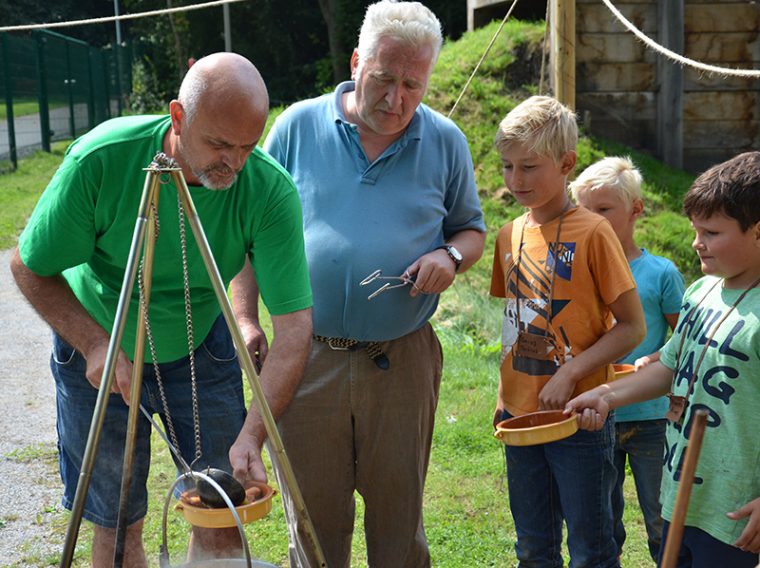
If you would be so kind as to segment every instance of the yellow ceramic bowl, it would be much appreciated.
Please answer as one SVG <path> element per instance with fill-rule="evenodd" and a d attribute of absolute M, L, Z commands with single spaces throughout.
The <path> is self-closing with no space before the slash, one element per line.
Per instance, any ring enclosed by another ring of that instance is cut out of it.
<path fill-rule="evenodd" d="M 210 528 L 227 528 L 236 526 L 235 520 L 229 508 L 208 508 L 200 503 L 195 489 L 183 492 L 175 509 L 182 512 L 186 520 L 194 526 Z M 235 509 L 243 524 L 249 523 L 264 517 L 272 510 L 272 498 L 275 493 L 273 488 L 264 483 L 254 481 L 254 484 L 247 488 L 245 501 Z"/>
<path fill-rule="evenodd" d="M 635 369 L 634 365 L 630 364 L 614 364 L 613 367 L 615 375 L 615 379 L 621 378 L 623 376 L 633 373 Z"/>
<path fill-rule="evenodd" d="M 560 410 L 550 410 L 548 411 L 539 411 L 511 418 L 497 424 L 494 436 L 507 445 L 518 446 L 526 446 L 542 444 L 559 440 L 570 436 L 579 430 L 575 413 L 568 416 Z"/>

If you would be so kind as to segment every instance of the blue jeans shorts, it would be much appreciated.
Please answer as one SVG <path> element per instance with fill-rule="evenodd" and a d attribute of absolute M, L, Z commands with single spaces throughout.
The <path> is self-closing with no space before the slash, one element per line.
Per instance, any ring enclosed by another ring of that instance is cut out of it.
<path fill-rule="evenodd" d="M 230 470 L 228 451 L 241 429 L 245 418 L 245 411 L 241 373 L 234 345 L 223 317 L 219 316 L 206 338 L 194 353 L 195 360 L 202 456 L 193 466 L 197 471 L 209 466 Z M 83 356 L 54 332 L 51 368 L 56 384 L 59 467 L 64 487 L 63 506 L 71 511 L 98 392 L 85 378 L 86 362 Z M 82 517 L 102 527 L 115 528 L 117 522 L 128 414 L 128 409 L 120 394 L 110 394 Z M 168 404 L 169 412 L 183 457 L 188 464 L 195 460 L 195 440 L 190 377 L 189 356 L 176 361 L 160 364 L 160 371 Z M 132 480 L 128 503 L 127 523 L 131 524 L 143 518 L 147 511 L 147 482 L 151 449 L 150 443 L 151 425 L 140 412 L 133 463 Z M 148 412 L 159 415 L 166 429 L 166 421 L 152 363 L 144 364 L 141 402 Z"/>
<path fill-rule="evenodd" d="M 619 568 L 618 553 L 613 534 L 611 494 L 617 474 L 613 462 L 614 436 L 614 418 L 610 416 L 600 431 L 580 430 L 568 438 L 546 444 L 530 446 L 505 446 L 509 500 L 517 537 L 515 548 L 520 568 L 559 568 L 564 565 L 562 557 L 563 519 L 566 524 L 568 533 L 567 542 L 570 558 L 569 568 Z M 503 410 L 502 419 L 510 418 L 510 414 Z"/>

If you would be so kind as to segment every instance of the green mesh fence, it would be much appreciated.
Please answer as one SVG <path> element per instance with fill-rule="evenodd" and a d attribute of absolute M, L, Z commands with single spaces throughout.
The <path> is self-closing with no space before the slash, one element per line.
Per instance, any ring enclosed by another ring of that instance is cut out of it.
<path fill-rule="evenodd" d="M 96 48 L 76 39 L 45 30 L 37 30 L 29 34 L 0 33 L 0 145 L 0 160 L 9 160 L 15 169 L 18 156 L 40 148 L 49 152 L 51 141 L 76 137 L 103 121 L 122 113 L 124 100 L 131 87 L 133 51 L 131 44 L 104 49 Z"/>

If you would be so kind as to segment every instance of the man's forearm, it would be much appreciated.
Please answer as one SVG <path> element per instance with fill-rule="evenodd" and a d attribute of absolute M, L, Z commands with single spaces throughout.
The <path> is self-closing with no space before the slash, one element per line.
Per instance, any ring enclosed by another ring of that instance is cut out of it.
<path fill-rule="evenodd" d="M 311 308 L 280 316 L 272 316 L 274 336 L 267 358 L 260 377 L 260 381 L 269 408 L 276 420 L 286 409 L 300 382 L 310 352 L 312 331 Z M 266 437 L 266 431 L 262 420 L 257 410 L 253 406 L 248 414 L 244 428 L 247 434 L 254 437 L 261 445 Z"/>
<path fill-rule="evenodd" d="M 473 265 L 482 256 L 485 240 L 485 233 L 475 230 L 467 229 L 454 234 L 446 243 L 453 245 L 462 255 L 462 262 L 457 273 L 463 273 Z"/>

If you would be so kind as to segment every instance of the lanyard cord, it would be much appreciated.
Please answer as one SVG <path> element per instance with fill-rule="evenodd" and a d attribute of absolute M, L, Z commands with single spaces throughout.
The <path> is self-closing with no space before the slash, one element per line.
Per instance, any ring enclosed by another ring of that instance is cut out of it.
<path fill-rule="evenodd" d="M 746 289 L 741 294 L 713 328 L 700 354 L 699 358 L 690 378 L 687 390 L 684 398 L 688 399 L 691 394 L 698 372 L 708 349 L 718 329 L 749 292 L 760 284 L 760 278 L 759 278 Z M 684 323 L 684 327 L 691 322 L 688 322 L 695 313 L 697 309 L 712 292 L 718 283 L 724 282 L 722 280 L 717 280 L 700 300 L 690 311 Z M 685 332 L 681 337 L 679 348 L 676 358 L 675 370 L 677 371 L 680 365 L 680 360 L 685 340 L 687 333 Z"/>
<path fill-rule="evenodd" d="M 547 308 L 545 338 L 549 336 L 549 328 L 552 318 L 552 306 L 555 284 L 555 280 L 558 261 L 559 241 L 561 233 L 561 229 L 564 217 L 569 207 L 566 205 L 560 216 L 554 243 L 554 265 L 552 269 L 552 273 Z M 515 286 L 516 308 L 518 333 L 521 325 L 520 307 L 520 295 L 519 291 L 520 271 L 524 241 L 524 232 L 527 221 L 527 214 L 521 225 L 520 242 L 515 270 Z M 551 247 L 549 246 L 547 250 L 547 256 Z"/>

